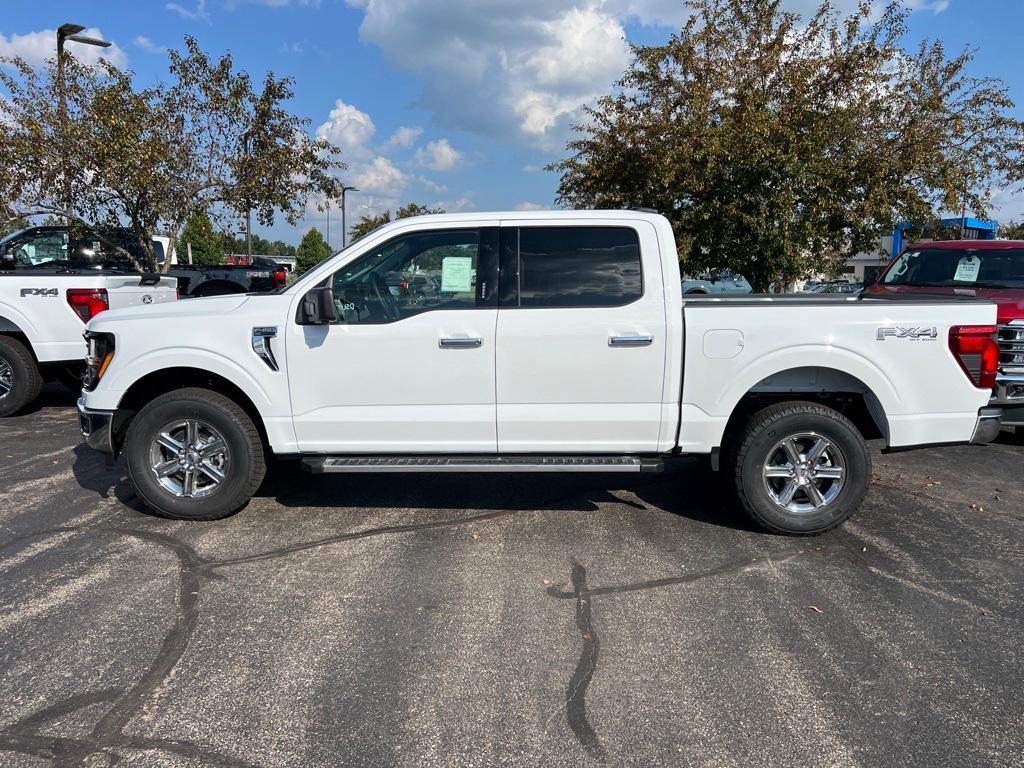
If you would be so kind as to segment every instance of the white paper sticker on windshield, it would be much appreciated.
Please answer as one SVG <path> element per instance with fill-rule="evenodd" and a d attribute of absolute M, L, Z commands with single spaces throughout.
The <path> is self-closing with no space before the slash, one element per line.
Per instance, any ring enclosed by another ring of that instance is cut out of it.
<path fill-rule="evenodd" d="M 954 277 L 954 281 L 965 282 L 976 282 L 980 271 L 981 261 L 975 257 L 965 257 L 960 259 Z"/>
<path fill-rule="evenodd" d="M 441 292 L 463 293 L 472 291 L 472 267 L 473 259 L 470 255 L 466 257 L 458 256 L 449 256 L 442 259 Z"/>

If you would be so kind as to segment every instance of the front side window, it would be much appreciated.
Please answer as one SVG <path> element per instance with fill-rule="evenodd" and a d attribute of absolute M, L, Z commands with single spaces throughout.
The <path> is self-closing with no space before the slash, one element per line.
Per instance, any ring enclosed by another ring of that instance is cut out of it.
<path fill-rule="evenodd" d="M 331 281 L 339 322 L 350 323 L 387 323 L 431 310 L 464 309 L 486 306 L 494 286 L 481 257 L 492 238 L 488 230 L 462 229 L 421 232 L 395 238 L 348 265 L 332 276 Z"/>
<path fill-rule="evenodd" d="M 523 227 L 519 231 L 519 307 L 613 307 L 628 304 L 640 298 L 643 292 L 639 239 L 635 230 L 627 227 Z"/>

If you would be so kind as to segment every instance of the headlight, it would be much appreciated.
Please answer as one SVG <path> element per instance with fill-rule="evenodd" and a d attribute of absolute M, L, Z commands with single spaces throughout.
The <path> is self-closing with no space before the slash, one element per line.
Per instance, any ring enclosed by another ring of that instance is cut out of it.
<path fill-rule="evenodd" d="M 88 348 L 86 362 L 86 371 L 83 381 L 83 390 L 92 391 L 102 378 L 114 356 L 115 343 L 114 336 L 108 333 L 94 332 L 86 332 L 85 336 Z"/>

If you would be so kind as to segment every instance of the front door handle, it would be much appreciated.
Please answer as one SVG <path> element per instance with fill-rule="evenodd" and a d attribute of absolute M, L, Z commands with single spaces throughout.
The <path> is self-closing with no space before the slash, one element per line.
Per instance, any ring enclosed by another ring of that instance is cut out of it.
<path fill-rule="evenodd" d="M 653 343 L 653 337 L 644 335 L 632 335 L 628 336 L 611 336 L 609 339 L 609 346 L 618 347 L 639 347 L 648 346 Z"/>
<path fill-rule="evenodd" d="M 458 337 L 441 337 L 439 340 L 439 347 L 443 349 L 464 349 L 481 347 L 483 343 L 483 339 L 479 337 L 470 337 L 460 336 Z"/>

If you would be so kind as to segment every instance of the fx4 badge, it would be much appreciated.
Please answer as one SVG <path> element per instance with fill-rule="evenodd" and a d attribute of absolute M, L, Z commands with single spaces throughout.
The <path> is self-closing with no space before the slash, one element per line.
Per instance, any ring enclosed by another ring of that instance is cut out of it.
<path fill-rule="evenodd" d="M 57 288 L 23 288 L 20 291 L 20 297 L 34 296 L 49 297 L 56 297 L 60 294 Z"/>
<path fill-rule="evenodd" d="M 925 328 L 913 327 L 882 327 L 877 329 L 877 333 L 876 337 L 878 341 L 883 341 L 887 338 L 918 340 L 924 339 L 931 340 L 936 340 L 938 337 L 938 332 L 936 327 Z"/>

